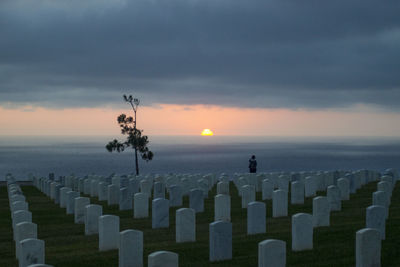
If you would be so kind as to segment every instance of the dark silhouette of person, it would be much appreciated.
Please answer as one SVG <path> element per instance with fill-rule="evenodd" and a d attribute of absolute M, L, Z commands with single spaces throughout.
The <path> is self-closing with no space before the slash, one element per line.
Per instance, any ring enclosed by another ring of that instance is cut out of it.
<path fill-rule="evenodd" d="M 256 173 L 257 169 L 257 163 L 255 155 L 254 156 L 253 154 L 249 160 L 249 167 L 250 173 Z"/>

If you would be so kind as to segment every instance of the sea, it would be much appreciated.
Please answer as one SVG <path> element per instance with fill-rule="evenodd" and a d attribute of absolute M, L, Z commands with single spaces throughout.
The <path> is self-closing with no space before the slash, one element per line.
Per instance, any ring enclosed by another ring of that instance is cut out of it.
<path fill-rule="evenodd" d="M 279 171 L 294 172 L 303 171 L 356 170 L 363 169 L 376 170 L 381 172 L 388 168 L 400 169 L 400 138 L 372 137 L 277 137 L 245 136 L 149 136 L 149 148 L 154 154 L 153 160 L 148 162 L 139 159 L 140 174 L 190 174 L 225 173 L 229 175 L 248 172 L 248 159 L 255 154 L 258 164 L 257 172 L 274 172 Z M 74 175 L 78 177 L 93 174 L 108 176 L 112 174 L 122 175 L 134 173 L 135 169 L 133 150 L 129 148 L 121 153 L 107 151 L 104 146 L 114 137 L 106 136 L 1 136 L 0 140 L 0 181 L 4 180 L 7 173 L 11 173 L 17 180 L 28 180 L 30 176 L 47 177 L 51 172 L 57 176 Z"/>

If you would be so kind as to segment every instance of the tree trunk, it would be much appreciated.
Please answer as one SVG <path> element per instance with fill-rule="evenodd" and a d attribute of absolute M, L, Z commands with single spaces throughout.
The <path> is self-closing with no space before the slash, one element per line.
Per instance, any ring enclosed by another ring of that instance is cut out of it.
<path fill-rule="evenodd" d="M 139 174 L 139 165 L 138 160 L 137 149 L 136 144 L 137 146 L 137 140 L 136 140 L 134 150 L 135 148 L 135 159 L 136 173 L 137 177 Z M 135 138 L 136 138 L 136 131 L 137 119 L 136 114 L 136 110 L 132 105 L 132 107 L 134 111 L 134 122 Z"/>
<path fill-rule="evenodd" d="M 137 177 L 139 174 L 139 165 L 138 160 L 137 149 L 135 146 L 135 159 L 136 173 Z"/>

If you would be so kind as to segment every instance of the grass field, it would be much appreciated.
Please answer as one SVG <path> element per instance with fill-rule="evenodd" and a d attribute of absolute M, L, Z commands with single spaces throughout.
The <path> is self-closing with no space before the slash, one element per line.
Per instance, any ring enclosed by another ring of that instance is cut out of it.
<path fill-rule="evenodd" d="M 99 204 L 103 206 L 103 214 L 112 214 L 120 216 L 120 230 L 133 229 L 144 231 L 144 266 L 147 266 L 147 256 L 154 251 L 163 250 L 173 251 L 179 254 L 179 266 L 257 266 L 258 243 L 266 239 L 279 239 L 287 242 L 287 266 L 355 266 L 355 234 L 357 230 L 365 227 L 365 208 L 372 204 L 372 194 L 376 189 L 376 182 L 364 186 L 351 196 L 351 200 L 342 202 L 342 212 L 331 212 L 331 227 L 314 228 L 314 250 L 299 252 L 291 252 L 291 215 L 301 212 L 312 213 L 312 198 L 307 198 L 304 205 L 289 205 L 289 216 L 282 218 L 272 218 L 272 201 L 265 201 L 267 208 L 267 233 L 250 236 L 246 236 L 246 209 L 241 209 L 241 200 L 238 196 L 235 186 L 231 183 L 230 187 L 231 197 L 231 214 L 233 226 L 233 260 L 214 263 L 209 263 L 209 223 L 213 222 L 213 213 L 215 186 L 210 193 L 209 198 L 205 200 L 205 212 L 196 214 L 196 242 L 180 244 L 175 243 L 175 208 L 170 208 L 170 228 L 151 230 L 151 219 L 133 219 L 133 211 L 119 211 L 117 206 L 107 206 L 106 202 L 91 198 L 91 204 Z M 65 210 L 52 202 L 48 197 L 32 186 L 22 186 L 22 190 L 29 204 L 29 209 L 32 213 L 32 221 L 38 225 L 38 238 L 45 241 L 46 263 L 56 266 L 97 266 L 118 266 L 118 251 L 98 252 L 98 236 L 84 236 L 84 225 L 74 224 L 73 215 L 66 215 Z M 400 265 L 400 182 L 393 192 L 389 218 L 386 225 L 386 239 L 382 243 L 382 266 L 395 267 Z M 12 233 L 11 220 L 6 187 L 1 185 L 0 190 L 0 267 L 18 266 L 15 256 L 15 245 L 12 239 Z M 184 207 L 188 207 L 188 198 L 184 197 Z M 257 200 L 261 200 L 261 194 L 257 193 Z"/>

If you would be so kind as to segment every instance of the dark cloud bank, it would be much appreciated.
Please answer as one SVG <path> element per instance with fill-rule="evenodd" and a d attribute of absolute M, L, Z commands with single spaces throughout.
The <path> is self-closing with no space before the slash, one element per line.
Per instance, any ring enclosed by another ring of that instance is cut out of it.
<path fill-rule="evenodd" d="M 41 1 L 1 0 L 0 5 L 0 105 L 30 104 L 55 107 L 119 105 L 122 93 L 135 93 L 147 103 L 206 104 L 218 104 L 228 106 L 310 108 L 342 107 L 363 103 L 399 110 L 400 90 L 400 1 L 348 0 L 322 1 L 274 0 L 237 1 L 227 0 L 197 0 L 77 1 Z"/>

